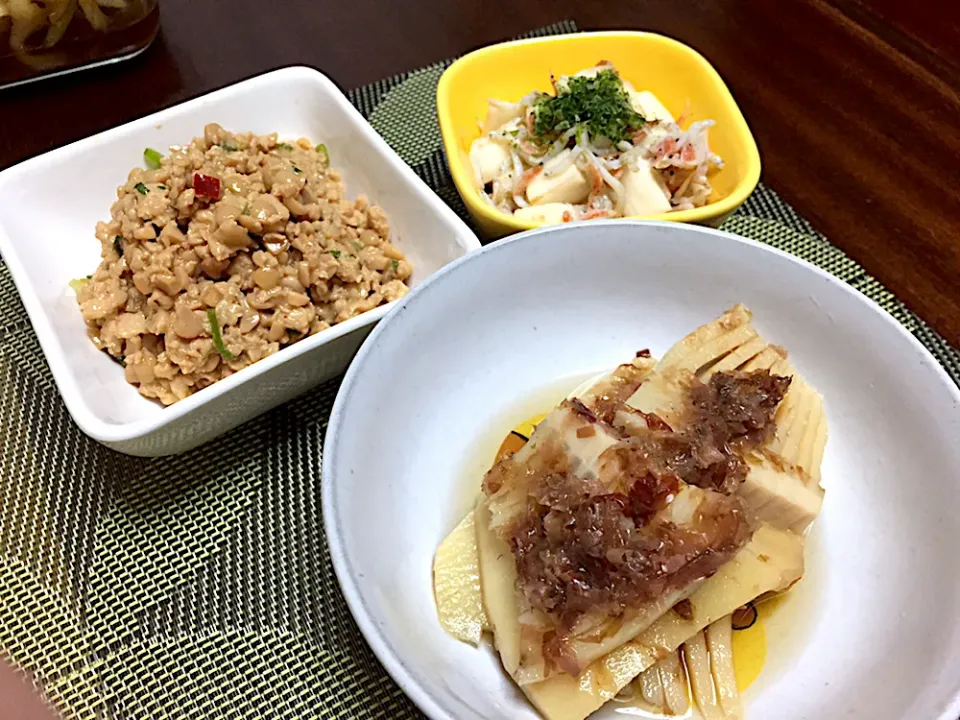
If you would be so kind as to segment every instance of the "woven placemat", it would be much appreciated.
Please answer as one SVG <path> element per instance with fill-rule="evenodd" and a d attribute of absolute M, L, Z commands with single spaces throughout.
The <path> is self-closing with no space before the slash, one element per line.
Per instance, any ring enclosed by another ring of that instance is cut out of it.
<path fill-rule="evenodd" d="M 209 444 L 179 457 L 151 460 L 128 458 L 101 447 L 81 434 L 64 408 L 5 265 L 0 268 L 0 544 L 0 647 L 69 718 L 410 718 L 422 716 L 379 666 L 351 619 L 333 573 L 320 517 L 321 444 L 339 379 Z M 796 254 L 838 276 L 878 302 L 922 341 L 958 381 L 960 374 L 959 354 L 772 192 L 763 185 L 723 228 Z M 435 120 L 434 90 L 446 62 L 353 91 L 350 98 L 407 162 L 466 220 L 466 214 L 446 170 Z M 576 27 L 564 22 L 534 34 L 575 32 Z"/>

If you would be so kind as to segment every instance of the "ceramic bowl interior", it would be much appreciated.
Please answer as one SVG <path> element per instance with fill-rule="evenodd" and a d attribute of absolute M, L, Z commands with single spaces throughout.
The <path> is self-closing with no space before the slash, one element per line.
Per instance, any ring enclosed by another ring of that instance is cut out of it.
<path fill-rule="evenodd" d="M 713 66 L 693 48 L 667 37 L 647 32 L 614 31 L 572 34 L 508 42 L 486 47 L 460 58 L 444 72 L 437 89 L 438 117 L 451 175 L 472 217 L 488 236 L 498 236 L 535 227 L 538 223 L 500 212 L 481 197 L 468 155 L 470 145 L 480 134 L 478 122 L 484 120 L 490 98 L 515 102 L 533 90 L 552 92 L 550 76 L 570 75 L 606 59 L 639 90 L 651 90 L 677 118 L 686 113 L 687 121 L 714 119 L 717 124 L 709 131 L 710 147 L 724 159 L 724 168 L 710 172 L 714 190 L 709 203 L 703 207 L 657 215 L 653 219 L 717 225 L 745 200 L 758 182 L 762 166 L 755 140 L 731 93 Z"/>
<path fill-rule="evenodd" d="M 133 167 L 142 166 L 145 147 L 166 151 L 169 146 L 187 143 L 213 121 L 235 132 L 276 133 L 283 139 L 307 138 L 328 145 L 332 166 L 341 172 L 350 199 L 362 194 L 384 209 L 391 223 L 391 237 L 415 267 L 410 284 L 417 285 L 436 270 L 480 244 L 468 227 L 426 186 L 360 115 L 334 83 L 312 68 L 295 67 L 272 72 L 217 91 L 32 159 L 0 174 L 0 244 L 67 407 L 84 432 L 119 449 L 140 454 L 162 454 L 186 449 L 310 388 L 321 380 L 343 371 L 369 327 L 390 309 L 382 306 L 293 345 L 167 408 L 143 397 L 124 378 L 123 370 L 90 343 L 69 280 L 90 274 L 100 262 L 100 246 L 93 233 L 97 222 L 109 218 L 116 191 Z M 293 370 L 288 362 L 310 352 L 311 359 Z"/>
<path fill-rule="evenodd" d="M 487 247 L 447 267 L 411 295 L 403 307 L 375 330 L 347 373 L 330 422 L 323 465 L 323 511 L 334 563 L 349 605 L 373 649 L 410 696 L 434 719 L 534 718 L 534 713 L 504 674 L 489 643 L 476 650 L 451 638 L 439 627 L 433 602 L 431 569 L 434 550 L 470 507 L 498 443 L 514 424 L 549 407 L 585 377 L 624 362 L 645 346 L 658 355 L 683 335 L 740 301 L 754 311 L 756 328 L 769 340 L 787 347 L 798 370 L 825 395 L 830 434 L 822 470 L 827 498 L 807 544 L 807 573 L 782 609 L 763 673 L 746 694 L 747 718 L 869 717 L 873 720 L 956 719 L 960 711 L 960 568 L 958 564 L 960 489 L 960 392 L 931 355 L 887 313 L 839 280 L 789 255 L 725 233 L 691 226 L 616 221 L 533 231 Z M 614 718 L 609 706 L 593 718 Z"/>

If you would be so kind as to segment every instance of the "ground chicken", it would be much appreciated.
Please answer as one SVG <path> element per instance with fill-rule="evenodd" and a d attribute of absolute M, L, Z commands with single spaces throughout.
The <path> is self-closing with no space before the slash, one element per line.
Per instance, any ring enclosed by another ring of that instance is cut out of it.
<path fill-rule="evenodd" d="M 125 366 L 126 379 L 145 396 L 169 405 L 298 340 L 407 294 L 412 268 L 401 251 L 391 243 L 385 214 L 362 197 L 348 203 L 339 174 L 330 168 L 326 148 L 302 139 L 293 144 L 277 142 L 277 135 L 233 134 L 213 123 L 186 147 L 173 147 L 156 170 L 133 169 L 112 208 L 111 220 L 97 225 L 103 260 L 96 271 L 76 294 L 93 343 Z"/>

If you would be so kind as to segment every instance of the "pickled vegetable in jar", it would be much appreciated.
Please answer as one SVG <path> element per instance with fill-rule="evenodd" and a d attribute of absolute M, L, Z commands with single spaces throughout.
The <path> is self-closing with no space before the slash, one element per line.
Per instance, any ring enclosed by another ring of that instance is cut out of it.
<path fill-rule="evenodd" d="M 157 0 L 0 0 L 0 88 L 53 75 L 121 60 L 134 56 L 148 47 L 156 35 L 159 27 L 159 13 Z"/>

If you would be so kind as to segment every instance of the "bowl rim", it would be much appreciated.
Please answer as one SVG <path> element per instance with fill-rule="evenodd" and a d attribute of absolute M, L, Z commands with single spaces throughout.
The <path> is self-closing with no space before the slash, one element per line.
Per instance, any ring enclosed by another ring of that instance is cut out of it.
<path fill-rule="evenodd" d="M 201 407 L 251 381 L 259 375 L 352 332 L 374 323 L 386 315 L 399 301 L 392 301 L 306 338 L 243 368 L 235 373 L 149 416 L 115 424 L 104 420 L 90 409 L 69 369 L 71 364 L 45 312 L 18 254 L 17 248 L 0 220 L 0 248 L 61 397 L 74 420 L 84 433 L 102 443 L 110 444 L 143 438 L 172 424 Z M 383 162 L 393 165 L 406 183 L 414 189 L 425 205 L 461 232 L 451 239 L 468 254 L 481 246 L 474 232 L 426 184 L 359 112 L 333 80 L 317 69 L 306 65 L 292 65 L 255 75 L 190 98 L 157 111 L 27 159 L 0 172 L 0 190 L 28 173 L 46 172 L 69 160 L 74 153 L 111 143 L 119 135 L 138 132 L 185 113 L 207 106 L 223 97 L 241 94 L 254 95 L 259 87 L 280 80 L 295 79 L 316 84 L 328 99 L 342 108 L 358 131 L 369 139 Z"/>
<path fill-rule="evenodd" d="M 434 720 L 459 720 L 454 715 L 442 708 L 421 683 L 417 672 L 406 665 L 399 650 L 386 639 L 371 611 L 367 608 L 361 588 L 366 582 L 359 582 L 343 542 L 334 468 L 338 463 L 340 426 L 361 372 L 371 357 L 376 355 L 379 336 L 398 321 L 406 307 L 406 303 L 394 309 L 370 334 L 351 363 L 338 391 L 331 413 L 324 439 L 321 472 L 321 510 L 326 538 L 336 576 L 350 612 L 377 658 L 401 688 L 427 716 Z M 681 226 L 663 221 L 627 219 L 604 219 L 591 222 L 587 227 L 592 230 L 625 223 L 638 229 L 649 227 L 665 227 L 681 233 L 688 232 L 712 235 L 720 241 L 752 246 L 758 251 L 780 257 L 807 269 L 878 314 L 931 366 L 952 395 L 956 406 L 960 408 L 960 388 L 928 349 L 898 321 L 878 304 L 844 281 L 804 259 L 755 240 L 712 228 L 694 225 Z M 509 252 L 512 246 L 522 244 L 541 235 L 586 226 L 579 224 L 545 226 L 516 234 L 467 254 L 440 269 L 407 295 L 407 302 L 427 293 L 448 274 L 458 272 L 459 267 L 489 253 Z M 936 720 L 955 720 L 960 713 L 960 682 L 948 703 Z"/>
<path fill-rule="evenodd" d="M 691 59 L 710 80 L 718 94 L 729 107 L 733 116 L 738 144 L 742 142 L 746 162 L 745 175 L 727 196 L 701 207 L 688 210 L 639 216 L 628 216 L 621 219 L 677 222 L 682 223 L 701 223 L 724 216 L 737 208 L 747 199 L 759 182 L 762 166 L 757 143 L 743 114 L 731 91 L 712 64 L 694 48 L 671 37 L 647 31 L 614 30 L 566 34 L 510 41 L 483 47 L 458 58 L 443 72 L 438 83 L 436 100 L 438 119 L 445 153 L 452 177 L 459 193 L 471 213 L 480 216 L 485 222 L 510 228 L 512 232 L 544 227 L 544 223 L 519 219 L 496 209 L 482 199 L 470 178 L 472 173 L 465 165 L 461 156 L 451 111 L 451 93 L 459 75 L 466 66 L 480 58 L 519 47 L 576 42 L 586 38 L 622 38 L 671 46 Z"/>

